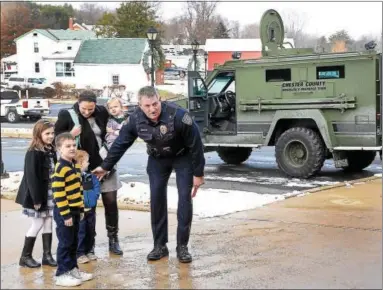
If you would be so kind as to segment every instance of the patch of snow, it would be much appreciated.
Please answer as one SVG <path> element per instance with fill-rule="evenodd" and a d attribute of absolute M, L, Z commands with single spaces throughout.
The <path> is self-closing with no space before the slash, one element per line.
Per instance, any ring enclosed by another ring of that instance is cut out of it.
<path fill-rule="evenodd" d="M 279 184 L 288 187 L 302 187 L 307 188 L 319 186 L 338 184 L 340 182 L 324 181 L 315 180 L 311 181 L 294 178 L 292 179 L 286 178 L 282 178 L 262 177 L 257 177 L 257 183 L 264 184 Z"/>
<path fill-rule="evenodd" d="M 205 176 L 205 180 L 221 180 L 226 181 L 241 182 L 245 182 L 249 183 L 253 182 L 253 181 L 247 178 L 241 177 L 224 177 L 213 175 L 209 175 L 211 176 Z"/>
<path fill-rule="evenodd" d="M 131 177 L 136 176 L 131 174 L 130 174 L 126 173 L 128 174 L 123 174 L 119 175 L 120 178 Z"/>
<path fill-rule="evenodd" d="M 277 195 L 271 194 L 259 194 L 251 192 L 233 190 L 207 189 L 200 188 L 196 196 L 193 200 L 193 209 L 194 215 L 205 218 L 210 217 L 216 217 L 236 212 L 258 208 L 270 203 L 285 199 L 287 197 L 298 194 L 298 192 Z M 134 204 L 144 204 L 148 205 L 150 202 L 150 190 L 149 185 L 139 182 L 123 183 L 123 187 L 118 192 L 118 200 L 125 203 Z M 178 192 L 176 187 L 168 186 L 167 192 L 168 206 L 168 210 L 176 210 L 178 205 Z"/>
<path fill-rule="evenodd" d="M 1 180 L 1 192 L 7 192 L 14 191 L 18 189 L 20 185 L 22 177 L 23 177 L 23 171 L 18 171 L 16 172 L 9 172 L 9 178 L 5 178 Z"/>
<path fill-rule="evenodd" d="M 378 177 L 382 177 L 382 173 L 377 173 L 379 174 L 374 174 L 374 176 Z"/>

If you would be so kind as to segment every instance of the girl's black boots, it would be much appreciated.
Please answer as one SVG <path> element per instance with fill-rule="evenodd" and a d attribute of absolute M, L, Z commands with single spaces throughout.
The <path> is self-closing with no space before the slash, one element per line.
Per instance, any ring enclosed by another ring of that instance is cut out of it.
<path fill-rule="evenodd" d="M 51 252 L 52 240 L 52 233 L 43 233 L 42 236 L 43 248 L 43 252 L 42 265 L 47 265 L 52 267 L 56 267 L 57 265 L 57 263 L 52 256 Z"/>
<path fill-rule="evenodd" d="M 36 237 L 25 237 L 25 240 L 21 258 L 20 257 L 19 265 L 23 267 L 36 268 L 40 267 L 42 265 L 32 258 L 32 254 L 34 246 L 36 239 Z"/>

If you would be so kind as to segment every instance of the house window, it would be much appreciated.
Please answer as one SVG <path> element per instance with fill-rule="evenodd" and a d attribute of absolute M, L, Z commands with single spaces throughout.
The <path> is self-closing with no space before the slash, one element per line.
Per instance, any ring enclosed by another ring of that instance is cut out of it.
<path fill-rule="evenodd" d="M 266 70 L 266 82 L 278 82 L 291 81 L 291 69 L 269 69 L 271 70 Z"/>
<path fill-rule="evenodd" d="M 74 69 L 71 62 L 56 62 L 56 77 L 74 77 L 75 75 Z"/>
<path fill-rule="evenodd" d="M 38 73 L 40 72 L 40 67 L 38 62 L 36 62 L 35 65 L 35 72 Z"/>
<path fill-rule="evenodd" d="M 112 75 L 112 84 L 115 85 L 119 85 L 119 75 Z"/>
<path fill-rule="evenodd" d="M 34 52 L 36 53 L 40 52 L 39 51 L 38 43 L 36 41 L 34 44 Z"/>
<path fill-rule="evenodd" d="M 67 46 L 67 50 L 72 50 L 72 46 Z"/>
<path fill-rule="evenodd" d="M 317 79 L 334 79 L 345 78 L 345 69 L 344 65 L 340 65 L 342 66 L 327 66 L 317 67 L 316 69 L 316 73 Z"/>
<path fill-rule="evenodd" d="M 33 36 L 36 37 L 39 35 L 35 32 L 34 34 L 33 32 Z"/>

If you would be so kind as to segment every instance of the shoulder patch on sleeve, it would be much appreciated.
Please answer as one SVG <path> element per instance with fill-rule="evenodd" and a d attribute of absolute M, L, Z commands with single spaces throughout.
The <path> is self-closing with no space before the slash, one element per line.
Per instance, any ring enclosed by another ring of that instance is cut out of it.
<path fill-rule="evenodd" d="M 187 125 L 191 126 L 192 124 L 192 120 L 191 116 L 187 113 L 185 113 L 182 119 L 182 122 L 186 124 Z"/>

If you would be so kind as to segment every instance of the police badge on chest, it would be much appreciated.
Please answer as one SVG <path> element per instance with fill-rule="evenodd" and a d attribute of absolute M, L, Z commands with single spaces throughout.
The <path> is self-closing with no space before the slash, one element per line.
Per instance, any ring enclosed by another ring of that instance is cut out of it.
<path fill-rule="evenodd" d="M 166 125 L 162 125 L 161 124 L 160 129 L 161 136 L 164 136 L 168 131 L 168 129 Z"/>

